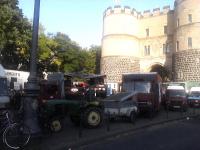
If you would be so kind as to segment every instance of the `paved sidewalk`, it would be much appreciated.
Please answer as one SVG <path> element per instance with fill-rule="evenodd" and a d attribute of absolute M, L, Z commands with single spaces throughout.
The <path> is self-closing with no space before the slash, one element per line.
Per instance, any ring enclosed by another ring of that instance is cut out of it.
<path fill-rule="evenodd" d="M 168 113 L 164 110 L 158 113 L 154 118 L 150 120 L 151 119 L 141 116 L 143 117 L 138 117 L 138 118 L 135 124 L 132 124 L 125 120 L 117 120 L 108 124 L 106 122 L 100 127 L 96 129 L 87 129 L 83 128 L 82 135 L 82 137 L 79 136 L 80 132 L 79 127 L 74 126 L 70 121 L 66 119 L 65 127 L 63 131 L 59 133 L 55 133 L 50 135 L 45 135 L 39 139 L 33 139 L 32 141 L 26 149 L 29 150 L 66 150 L 70 148 L 75 149 L 83 145 L 86 145 L 92 142 L 96 142 L 100 140 L 102 140 L 106 138 L 110 138 L 114 136 L 118 136 L 122 134 L 128 134 L 129 132 L 133 132 L 137 130 L 140 130 L 147 127 L 164 123 L 172 121 L 185 119 L 189 119 L 189 117 L 192 117 L 200 115 L 200 109 L 196 108 L 196 109 L 191 108 L 186 112 L 169 111 Z"/>

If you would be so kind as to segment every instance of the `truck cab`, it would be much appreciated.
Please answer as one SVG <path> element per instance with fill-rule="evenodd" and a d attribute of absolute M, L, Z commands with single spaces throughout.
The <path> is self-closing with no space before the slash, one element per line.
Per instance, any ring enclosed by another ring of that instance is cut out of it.
<path fill-rule="evenodd" d="M 161 102 L 161 82 L 162 82 L 161 78 L 157 73 L 153 72 L 151 73 L 139 73 L 123 74 L 122 79 L 122 90 L 128 92 L 135 92 L 137 96 L 137 100 L 140 113 L 141 112 L 148 112 L 150 117 L 151 116 L 156 112 L 159 111 Z"/>

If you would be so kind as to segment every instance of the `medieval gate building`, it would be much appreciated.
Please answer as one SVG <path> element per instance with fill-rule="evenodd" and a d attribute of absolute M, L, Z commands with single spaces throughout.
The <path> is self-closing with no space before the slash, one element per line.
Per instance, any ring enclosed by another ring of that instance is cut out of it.
<path fill-rule="evenodd" d="M 200 0 L 175 0 L 173 10 L 168 6 L 163 7 L 163 9 L 157 8 L 153 9 L 153 11 L 147 10 L 142 13 L 136 11 L 136 10 L 129 7 L 124 7 L 116 6 L 113 8 L 110 7 L 106 9 L 104 13 L 103 26 L 102 48 L 101 63 L 101 73 L 107 75 L 107 83 L 117 90 L 118 86 L 121 82 L 122 73 L 139 72 L 150 72 L 154 66 L 159 66 L 167 68 L 171 73 L 173 81 L 200 81 L 200 4 Z"/>

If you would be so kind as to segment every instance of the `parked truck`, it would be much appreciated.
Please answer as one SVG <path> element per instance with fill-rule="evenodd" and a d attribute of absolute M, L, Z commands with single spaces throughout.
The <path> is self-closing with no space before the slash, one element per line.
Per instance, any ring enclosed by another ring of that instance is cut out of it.
<path fill-rule="evenodd" d="M 165 96 L 164 104 L 166 105 L 164 105 L 166 109 L 179 109 L 185 111 L 186 111 L 188 106 L 187 102 L 187 98 L 186 91 L 184 87 L 179 85 L 178 86 L 176 85 L 171 85 L 173 86 L 168 86 L 166 90 L 165 94 L 164 98 Z"/>
<path fill-rule="evenodd" d="M 147 112 L 150 117 L 152 117 L 155 113 L 159 111 L 161 104 L 162 92 L 161 91 L 162 80 L 158 73 L 152 72 L 150 73 L 133 73 L 123 74 L 122 77 L 122 91 L 129 92 L 135 92 L 136 94 L 139 110 L 141 112 Z"/>

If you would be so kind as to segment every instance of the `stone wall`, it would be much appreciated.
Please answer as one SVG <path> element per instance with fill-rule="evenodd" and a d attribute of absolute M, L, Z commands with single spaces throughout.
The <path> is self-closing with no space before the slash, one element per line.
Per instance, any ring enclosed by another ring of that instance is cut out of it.
<path fill-rule="evenodd" d="M 138 72 L 140 71 L 139 60 L 137 58 L 133 57 L 113 56 L 111 57 L 102 57 L 101 60 L 101 74 L 106 74 L 107 76 L 107 82 L 111 82 L 120 83 L 122 80 L 122 75 L 123 73 Z"/>
<path fill-rule="evenodd" d="M 173 61 L 174 79 L 176 81 L 200 81 L 200 50 L 185 50 L 187 51 L 183 51 L 175 53 L 174 53 L 173 57 Z"/>

